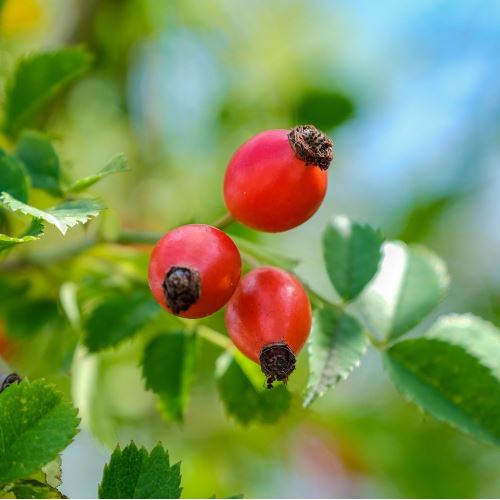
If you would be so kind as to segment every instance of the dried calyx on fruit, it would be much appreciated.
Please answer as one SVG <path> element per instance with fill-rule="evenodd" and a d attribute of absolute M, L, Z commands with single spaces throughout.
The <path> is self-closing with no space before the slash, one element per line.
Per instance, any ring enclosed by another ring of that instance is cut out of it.
<path fill-rule="evenodd" d="M 312 125 L 300 125 L 293 128 L 288 135 L 288 139 L 291 146 L 297 157 L 303 161 L 308 166 L 317 166 L 323 170 L 327 170 L 333 158 L 333 141 L 322 132 Z"/>
<path fill-rule="evenodd" d="M 265 346 L 262 350 L 259 357 L 261 368 L 267 379 L 267 388 L 272 388 L 274 381 L 281 381 L 286 383 L 290 374 L 295 370 L 296 358 L 290 347 L 284 342 L 277 342 Z"/>
<path fill-rule="evenodd" d="M 9 373 L 11 374 L 4 375 L 0 375 L 0 393 L 6 389 L 6 388 L 15 383 L 19 383 L 21 381 L 21 377 L 16 373 Z"/>
<path fill-rule="evenodd" d="M 166 302 L 174 314 L 178 314 L 189 309 L 191 305 L 195 304 L 199 297 L 201 292 L 201 285 L 199 272 L 191 268 L 172 266 L 166 274 L 163 284 Z"/>

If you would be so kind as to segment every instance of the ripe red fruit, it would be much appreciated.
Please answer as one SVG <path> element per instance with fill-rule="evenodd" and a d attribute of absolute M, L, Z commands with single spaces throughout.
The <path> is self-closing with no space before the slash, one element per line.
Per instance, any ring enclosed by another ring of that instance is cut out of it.
<path fill-rule="evenodd" d="M 266 376 L 269 389 L 275 380 L 286 381 L 288 377 L 295 367 L 295 357 L 301 350 L 309 334 L 311 326 L 311 306 L 306 292 L 298 280 L 288 272 L 274 267 L 262 267 L 252 271 L 242 278 L 236 291 L 228 304 L 225 317 L 226 326 L 230 336 L 237 348 L 248 357 L 261 365 L 262 370 Z"/>
<path fill-rule="evenodd" d="M 326 193 L 327 183 L 327 170 L 333 157 L 333 145 L 332 140 L 311 125 L 298 126 L 291 130 L 278 129 L 265 131 L 255 136 L 242 145 L 233 156 L 226 171 L 224 182 L 224 195 L 227 208 L 235 219 L 246 225 L 258 230 L 270 232 L 286 231 L 301 224 L 307 220 L 317 211 Z"/>
<path fill-rule="evenodd" d="M 148 279 L 150 288 L 157 302 L 168 311 L 176 315 L 187 318 L 198 318 L 210 315 L 224 306 L 233 293 L 240 279 L 241 267 L 241 259 L 238 249 L 231 239 L 219 229 L 204 224 L 192 224 L 179 227 L 165 234 L 154 247 L 150 258 Z"/>

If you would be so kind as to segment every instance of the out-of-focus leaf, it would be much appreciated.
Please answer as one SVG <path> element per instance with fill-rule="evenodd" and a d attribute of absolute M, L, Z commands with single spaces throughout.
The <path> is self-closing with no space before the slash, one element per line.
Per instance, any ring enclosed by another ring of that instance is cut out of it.
<path fill-rule="evenodd" d="M 314 315 L 313 326 L 308 345 L 310 373 L 306 395 L 304 399 L 304 407 L 308 406 L 317 398 L 323 396 L 328 389 L 347 377 L 355 367 L 359 365 L 361 358 L 366 350 L 368 342 L 362 328 L 357 321 L 339 308 L 327 306 L 316 310 Z"/>
<path fill-rule="evenodd" d="M 67 192 L 71 192 L 73 193 L 80 192 L 90 187 L 99 181 L 112 174 L 122 172 L 127 170 L 127 159 L 122 155 L 118 155 L 111 160 L 105 167 L 96 174 L 91 176 L 86 177 L 79 180 L 72 184 L 67 190 Z"/>
<path fill-rule="evenodd" d="M 0 436 L 2 436 L 0 450 L 0 483 L 8 483 L 28 476 L 52 460 L 70 443 L 77 432 L 78 420 L 75 409 L 68 403 L 63 400 L 61 395 L 52 387 L 40 379 L 31 383 L 26 381 L 10 386 L 0 394 Z"/>
<path fill-rule="evenodd" d="M 260 262 L 290 270 L 292 270 L 298 265 L 298 261 L 287 256 L 279 254 L 273 250 L 268 249 L 258 244 L 249 241 L 249 240 L 230 234 L 230 235 L 234 242 L 242 252 L 245 252 L 259 260 Z"/>
<path fill-rule="evenodd" d="M 12 304 L 6 311 L 5 316 L 6 328 L 9 337 L 28 338 L 35 335 L 47 325 L 59 318 L 57 303 L 53 300 L 49 299 L 40 299 L 32 300 L 27 299 L 20 300 Z"/>
<path fill-rule="evenodd" d="M 97 216 L 104 207 L 97 199 L 83 199 L 67 201 L 46 210 L 41 210 L 21 202 L 15 199 L 7 193 L 0 193 L 0 202 L 7 208 L 14 212 L 18 211 L 26 215 L 30 215 L 34 217 L 42 219 L 57 227 L 64 236 L 68 229 L 80 223 L 84 224 L 93 217 Z"/>
<path fill-rule="evenodd" d="M 20 280 L 19 278 L 7 280 L 7 279 L 0 278 L 0 309 L 2 309 L 13 301 L 22 300 L 21 297 L 27 290 L 29 287 L 29 282 L 25 280 Z"/>
<path fill-rule="evenodd" d="M 39 219 L 33 219 L 31 225 L 23 236 L 17 237 L 7 236 L 9 235 L 0 234 L 0 252 L 5 249 L 9 248 L 18 244 L 24 243 L 37 240 L 44 234 L 44 229 L 43 222 Z"/>
<path fill-rule="evenodd" d="M 155 337 L 146 347 L 143 360 L 143 373 L 146 383 L 146 388 L 152 390 L 158 395 L 161 412 L 170 420 L 182 421 L 185 407 L 187 402 L 189 388 L 193 379 L 196 348 L 196 334 L 190 335 L 183 332 L 171 332 Z"/>
<path fill-rule="evenodd" d="M 326 228 L 323 237 L 323 254 L 328 274 L 333 285 L 340 295 L 346 300 L 352 300 L 358 295 L 376 274 L 381 258 L 382 237 L 372 227 L 352 222 L 344 216 L 338 216 L 333 218 Z"/>
<path fill-rule="evenodd" d="M 323 130 L 330 130 L 348 120 L 353 116 L 355 109 L 354 103 L 349 97 L 342 93 L 335 91 L 324 89 L 310 89 L 301 96 L 296 107 L 296 122 L 300 124 L 312 124 Z"/>
<path fill-rule="evenodd" d="M 90 352 L 96 352 L 109 347 L 115 346 L 125 339 L 134 335 L 160 312 L 160 308 L 148 290 L 140 289 L 128 294 L 120 292 L 115 292 L 93 310 L 84 322 L 85 337 L 84 342 Z"/>
<path fill-rule="evenodd" d="M 159 444 L 149 453 L 143 448 L 138 449 L 133 442 L 122 450 L 118 447 L 114 450 L 109 463 L 105 466 L 102 481 L 99 487 L 99 498 L 106 499 L 135 498 L 163 498 L 168 499 L 179 498 L 182 491 L 181 485 L 180 462 L 170 466 L 168 452 Z"/>
<path fill-rule="evenodd" d="M 449 277 L 444 262 L 437 256 L 429 250 L 420 246 L 407 246 L 401 242 L 390 242 L 383 245 L 383 257 L 379 272 L 360 298 L 359 305 L 360 315 L 370 329 L 390 339 L 394 339 L 402 335 L 415 326 L 431 312 L 445 296 L 449 283 Z"/>
<path fill-rule="evenodd" d="M 216 380 L 219 393 L 227 413 L 240 423 L 245 425 L 254 422 L 274 423 L 288 411 L 292 398 L 284 385 L 280 385 L 271 390 L 265 388 L 265 378 L 257 364 L 245 358 L 238 353 L 227 352 L 218 357 L 216 369 Z"/>
<path fill-rule="evenodd" d="M 15 157 L 7 154 L 2 150 L 0 148 L 0 193 L 5 192 L 9 194 L 13 197 L 23 202 L 28 202 L 29 187 L 28 180 L 21 162 Z"/>
<path fill-rule="evenodd" d="M 481 360 L 461 345 L 451 343 L 440 338 L 427 338 L 407 339 L 395 344 L 384 354 L 385 366 L 392 380 L 400 392 L 407 398 L 434 416 L 481 440 L 488 441 L 496 445 L 500 445 L 500 383 L 488 367 L 481 363 Z M 483 339 L 476 340 L 480 345 Z"/>
<path fill-rule="evenodd" d="M 48 137 L 36 131 L 25 131 L 21 136 L 16 149 L 16 154 L 22 161 L 26 167 L 31 178 L 33 187 L 44 190 L 56 196 L 61 196 L 60 177 L 61 173 L 59 159 Z"/>
<path fill-rule="evenodd" d="M 53 52 L 37 53 L 22 59 L 18 65 L 13 76 L 7 86 L 5 105 L 5 119 L 4 128 L 8 134 L 12 134 L 30 119 L 34 113 L 68 83 L 84 72 L 90 67 L 91 57 L 82 47 L 68 47 Z"/>

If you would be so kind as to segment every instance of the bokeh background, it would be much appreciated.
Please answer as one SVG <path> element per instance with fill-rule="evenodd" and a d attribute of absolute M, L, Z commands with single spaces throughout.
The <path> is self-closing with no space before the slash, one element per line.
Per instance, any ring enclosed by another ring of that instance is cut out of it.
<path fill-rule="evenodd" d="M 93 173 L 118 151 L 127 154 L 132 171 L 101 183 L 94 190 L 110 206 L 104 224 L 161 231 L 187 221 L 210 222 L 224 212 L 221 183 L 230 154 L 245 139 L 265 128 L 285 128 L 300 123 L 313 123 L 333 136 L 335 148 L 328 195 L 320 211 L 305 225 L 281 235 L 245 235 L 302 260 L 298 272 L 326 296 L 334 297 L 322 266 L 320 244 L 322 230 L 330 215 L 344 213 L 379 227 L 387 237 L 426 244 L 447 261 L 452 278 L 451 293 L 439 311 L 475 312 L 500 327 L 500 3 L 493 0 L 400 2 L 388 0 L 378 2 L 263 0 L 5 0 L 0 26 L 0 74 L 8 73 L 19 54 L 77 43 L 85 45 L 94 55 L 93 70 L 68 90 L 44 116 L 44 126 L 57 141 L 58 152 L 75 177 Z M 155 411 L 153 396 L 144 391 L 138 365 L 141 337 L 93 358 L 59 359 L 60 340 L 47 330 L 43 338 L 17 349 L 13 362 L 29 373 L 51 377 L 75 399 L 83 416 L 83 431 L 63 455 L 64 493 L 71 497 L 93 497 L 111 445 L 132 439 L 149 447 L 160 438 L 175 461 L 182 460 L 184 497 L 243 493 L 248 497 L 492 497 L 500 496 L 500 453 L 490 446 L 479 444 L 420 412 L 397 395 L 372 352 L 351 378 L 305 412 L 297 401 L 291 414 L 275 425 L 241 427 L 225 415 L 216 393 L 212 375 L 217 348 L 205 345 L 184 425 L 165 424 Z M 301 367 L 290 387 L 298 392 L 303 385 L 305 369 Z M 55 234 L 40 245 L 67 245 Z M 76 230 L 66 241 L 85 237 L 85 230 Z M 71 389 L 68 372 L 72 371 L 75 382 Z"/>

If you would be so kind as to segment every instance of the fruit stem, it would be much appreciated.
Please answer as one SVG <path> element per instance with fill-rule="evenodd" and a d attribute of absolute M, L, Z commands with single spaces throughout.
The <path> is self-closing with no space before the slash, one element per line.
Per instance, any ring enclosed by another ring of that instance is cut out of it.
<path fill-rule="evenodd" d="M 217 331 L 207 326 L 203 325 L 199 325 L 196 329 L 199 336 L 205 340 L 225 350 L 234 350 L 235 348 L 231 341 L 228 337 Z"/>
<path fill-rule="evenodd" d="M 213 223 L 209 224 L 219 229 L 224 229 L 231 224 L 235 220 L 232 215 L 228 212 L 227 211 L 224 215 L 217 219 L 216 219 Z"/>

